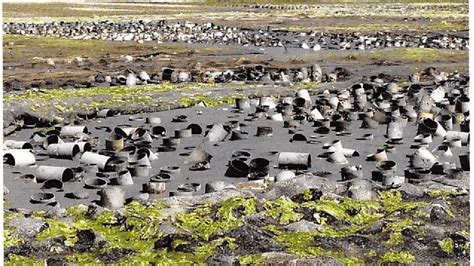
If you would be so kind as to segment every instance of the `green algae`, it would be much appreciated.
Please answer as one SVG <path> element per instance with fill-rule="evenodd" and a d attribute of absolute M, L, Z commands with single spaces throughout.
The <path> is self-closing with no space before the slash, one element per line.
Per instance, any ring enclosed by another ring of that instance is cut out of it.
<path fill-rule="evenodd" d="M 440 198 L 445 199 L 462 195 L 468 195 L 468 191 L 467 191 L 464 189 L 434 189 L 427 191 L 427 193 L 430 197 L 435 198 Z"/>
<path fill-rule="evenodd" d="M 447 237 L 449 238 L 445 238 L 439 241 L 438 243 L 440 247 L 445 253 L 450 254 L 453 252 L 454 248 L 454 242 L 451 238 Z"/>
<path fill-rule="evenodd" d="M 385 244 L 391 246 L 397 246 L 403 244 L 405 241 L 405 239 L 401 232 L 395 232 L 393 233 L 392 233 L 387 241 L 385 241 Z"/>
<path fill-rule="evenodd" d="M 402 192 L 396 191 L 386 190 L 388 191 L 384 191 L 380 192 L 380 197 L 382 201 L 385 211 L 389 213 L 394 213 L 400 211 L 406 212 L 417 208 L 427 206 L 428 204 L 427 202 L 419 201 L 403 201 L 403 197 L 401 193 Z"/>
<path fill-rule="evenodd" d="M 236 197 L 225 200 L 221 203 L 216 215 L 215 218 L 211 217 L 212 211 L 211 206 L 203 206 L 189 213 L 183 213 L 179 215 L 176 220 L 178 226 L 193 233 L 193 236 L 206 240 L 208 240 L 213 235 L 217 233 L 222 233 L 238 227 L 242 224 L 243 220 L 244 219 L 235 217 L 234 212 L 235 210 L 243 208 L 243 214 L 248 215 L 256 213 L 256 202 L 254 197 Z"/>
<path fill-rule="evenodd" d="M 239 263 L 242 265 L 263 265 L 266 259 L 263 256 L 259 255 L 245 255 L 247 256 L 243 256 L 239 257 Z"/>
<path fill-rule="evenodd" d="M 11 232 L 9 229 L 5 228 L 4 227 L 3 234 L 3 244 L 4 248 L 6 248 L 19 245 L 20 244 L 24 243 L 24 240 L 11 234 Z"/>
<path fill-rule="evenodd" d="M 407 251 L 401 251 L 399 252 L 388 252 L 383 255 L 381 259 L 382 259 L 382 262 L 387 263 L 412 263 L 416 261 L 415 257 Z"/>
<path fill-rule="evenodd" d="M 194 95 L 192 96 L 186 96 L 179 98 L 178 102 L 181 106 L 186 107 L 190 107 L 202 102 L 204 103 L 206 107 L 210 108 L 214 108 L 219 106 L 232 104 L 238 96 L 220 96 L 214 97 L 199 95 Z"/>
<path fill-rule="evenodd" d="M 283 196 L 273 201 L 266 201 L 263 206 L 265 210 L 265 215 L 269 216 L 279 221 L 279 223 L 285 225 L 291 222 L 299 221 L 303 216 L 303 214 L 297 213 L 293 210 L 299 205 L 288 198 Z"/>
<path fill-rule="evenodd" d="M 36 266 L 40 266 L 45 265 L 45 263 L 41 261 L 39 261 L 34 258 L 18 255 L 14 254 L 10 254 L 8 260 L 4 262 L 6 264 L 4 265 L 13 266 L 21 265 Z"/>

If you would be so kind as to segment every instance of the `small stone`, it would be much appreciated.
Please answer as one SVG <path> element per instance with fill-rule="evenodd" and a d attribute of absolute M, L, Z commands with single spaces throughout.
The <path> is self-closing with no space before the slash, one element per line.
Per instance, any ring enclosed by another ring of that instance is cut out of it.
<path fill-rule="evenodd" d="M 76 199 L 87 199 L 89 197 L 89 193 L 87 191 L 83 190 L 78 190 L 80 191 L 72 192 L 72 196 Z"/>
<path fill-rule="evenodd" d="M 49 59 L 45 59 L 47 60 L 45 61 L 47 65 L 52 66 L 56 65 L 55 64 L 54 60 L 50 58 L 47 58 Z"/>
<path fill-rule="evenodd" d="M 48 228 L 48 224 L 43 220 L 38 218 L 28 218 L 18 217 L 20 218 L 15 218 L 8 220 L 6 226 L 11 228 L 14 233 L 22 237 L 32 238 L 34 237 L 39 233 Z"/>
<path fill-rule="evenodd" d="M 287 231 L 294 232 L 312 232 L 318 230 L 321 226 L 309 221 L 303 219 L 297 222 L 289 224 L 288 225 L 284 227 Z"/>

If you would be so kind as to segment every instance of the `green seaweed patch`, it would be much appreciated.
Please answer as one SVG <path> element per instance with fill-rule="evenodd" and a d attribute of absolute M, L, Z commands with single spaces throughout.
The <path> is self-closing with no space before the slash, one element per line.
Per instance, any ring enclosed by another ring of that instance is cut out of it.
<path fill-rule="evenodd" d="M 453 252 L 454 248 L 454 242 L 451 238 L 447 237 L 439 241 L 438 243 L 440 247 L 445 253 L 450 254 Z"/>
<path fill-rule="evenodd" d="M 192 96 L 187 96 L 181 97 L 178 101 L 179 104 L 184 107 L 190 107 L 202 102 L 204 103 L 206 107 L 210 108 L 214 108 L 219 106 L 232 104 L 238 96 L 220 96 L 214 97 L 199 95 L 196 95 Z"/>
<path fill-rule="evenodd" d="M 380 197 L 382 201 L 383 206 L 386 212 L 390 213 L 394 213 L 400 211 L 404 211 L 404 212 L 427 206 L 428 204 L 427 202 L 419 201 L 403 201 L 403 197 L 401 191 L 396 191 L 389 190 L 380 192 Z"/>
<path fill-rule="evenodd" d="M 380 219 L 384 215 L 379 211 L 382 209 L 380 204 L 376 201 L 366 200 L 356 200 L 345 198 L 338 200 L 333 199 L 326 197 L 324 197 L 319 200 L 307 202 L 302 204 L 302 206 L 311 208 L 317 211 L 326 213 L 339 220 L 346 221 L 351 223 L 355 225 L 368 225 Z M 355 215 L 351 215 L 350 213 L 356 213 Z"/>
<path fill-rule="evenodd" d="M 266 259 L 266 258 L 262 256 L 257 254 L 258 255 L 248 255 L 239 257 L 239 263 L 242 265 L 263 265 Z"/>
<path fill-rule="evenodd" d="M 289 198 L 283 196 L 273 201 L 268 201 L 264 202 L 263 206 L 265 210 L 265 215 L 269 216 L 279 221 L 279 223 L 285 225 L 294 222 L 298 221 L 303 218 L 303 214 L 298 213 L 293 210 L 300 205 L 290 200 Z"/>
<path fill-rule="evenodd" d="M 434 189 L 427 191 L 428 196 L 429 196 L 433 198 L 439 198 L 446 199 L 451 197 L 455 197 L 463 195 L 468 195 L 468 191 L 467 190 L 458 188 L 459 189 Z"/>
<path fill-rule="evenodd" d="M 9 265 L 14 266 L 20 265 L 39 266 L 45 265 L 45 263 L 34 258 L 18 255 L 14 254 L 10 254 L 8 260 L 4 261 L 5 265 Z"/>
<path fill-rule="evenodd" d="M 384 254 L 381 258 L 383 263 L 412 263 L 416 261 L 415 257 L 407 251 L 401 251 L 399 252 L 388 252 Z"/>
<path fill-rule="evenodd" d="M 391 234 L 388 240 L 386 241 L 385 242 L 386 245 L 391 246 L 397 246 L 403 244 L 405 241 L 405 239 L 401 232 L 395 232 Z"/>
<path fill-rule="evenodd" d="M 256 213 L 256 201 L 254 197 L 235 197 L 223 201 L 217 211 L 215 217 L 212 217 L 213 209 L 211 206 L 206 206 L 200 207 L 189 213 L 185 213 L 179 214 L 176 220 L 177 221 L 177 225 L 188 231 L 193 232 L 193 235 L 207 241 L 213 235 L 217 233 L 222 233 L 238 227 L 242 224 L 243 220 L 244 219 L 236 217 L 234 211 L 239 210 L 241 211 L 243 215 L 248 215 Z"/>
<path fill-rule="evenodd" d="M 3 234 L 3 242 L 4 248 L 13 247 L 11 246 L 16 246 L 23 243 L 24 241 L 22 238 L 12 235 L 10 229 L 4 227 Z"/>

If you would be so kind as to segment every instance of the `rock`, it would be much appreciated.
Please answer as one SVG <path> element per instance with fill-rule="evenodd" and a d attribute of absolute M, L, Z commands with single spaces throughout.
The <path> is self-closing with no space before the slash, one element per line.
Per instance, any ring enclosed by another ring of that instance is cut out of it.
<path fill-rule="evenodd" d="M 128 55 L 125 55 L 123 58 L 125 63 L 129 63 L 133 61 L 134 60 L 132 56 Z"/>
<path fill-rule="evenodd" d="M 237 245 L 236 252 L 254 253 L 259 253 L 277 251 L 284 251 L 284 245 L 276 242 L 272 239 L 272 234 L 264 231 L 259 227 L 254 226 L 247 224 L 245 224 L 240 227 L 231 230 L 224 235 L 234 238 Z"/>
<path fill-rule="evenodd" d="M 73 192 L 70 194 L 76 199 L 87 199 L 89 196 L 89 192 L 85 190 L 81 190 Z"/>
<path fill-rule="evenodd" d="M 265 258 L 265 264 L 268 265 L 293 265 L 289 262 L 298 258 L 296 255 L 290 254 L 283 252 L 266 252 L 261 254 L 261 256 Z"/>
<path fill-rule="evenodd" d="M 207 183 L 205 187 L 205 193 L 209 193 L 223 190 L 228 189 L 236 189 L 235 185 L 222 181 L 212 181 L 214 182 Z"/>
<path fill-rule="evenodd" d="M 263 198 L 270 200 L 278 198 L 281 196 L 293 197 L 292 196 L 299 193 L 303 193 L 305 189 L 316 188 L 326 193 L 341 194 L 347 190 L 345 185 L 328 178 L 316 177 L 312 175 L 301 175 L 303 176 L 298 176 L 293 179 L 283 182 L 278 182 L 274 184 L 273 188 L 269 191 L 260 195 Z"/>
<path fill-rule="evenodd" d="M 106 210 L 106 209 L 94 203 L 92 203 L 88 205 L 88 208 L 85 216 L 89 219 L 95 219 L 99 217 L 102 212 Z"/>
<path fill-rule="evenodd" d="M 65 208 L 62 208 L 58 206 L 56 206 L 52 208 L 45 213 L 45 218 L 54 218 L 52 217 L 58 218 L 62 218 L 67 216 L 67 212 Z"/>
<path fill-rule="evenodd" d="M 55 64 L 54 60 L 50 58 L 49 58 L 45 60 L 45 63 L 50 66 L 54 66 Z"/>
<path fill-rule="evenodd" d="M 365 179 L 354 179 L 347 183 L 349 184 L 348 191 L 348 196 L 353 199 L 360 200 L 371 200 L 376 198 L 375 193 L 373 193 L 372 189 L 372 185 L 370 181 Z"/>
<path fill-rule="evenodd" d="M 275 182 L 278 182 L 287 181 L 296 177 L 295 173 L 292 171 L 288 170 L 284 170 L 280 172 L 275 176 Z"/>
<path fill-rule="evenodd" d="M 74 60 L 74 63 L 79 66 L 83 65 L 84 63 L 84 59 L 80 57 L 76 57 Z"/>
<path fill-rule="evenodd" d="M 93 247 L 96 237 L 95 233 L 91 230 L 78 230 L 76 234 L 78 240 L 75 244 L 73 248 L 78 251 L 81 252 L 85 252 L 89 250 Z"/>
<path fill-rule="evenodd" d="M 297 222 L 289 224 L 284 227 L 287 231 L 294 232 L 310 232 L 315 231 L 321 227 L 321 225 L 318 225 L 314 223 L 303 219 Z"/>
<path fill-rule="evenodd" d="M 43 220 L 38 218 L 29 218 L 17 217 L 19 218 L 14 218 L 7 221 L 6 227 L 8 227 L 12 230 L 13 234 L 15 234 L 21 237 L 32 238 L 33 238 L 39 233 L 48 228 L 48 224 Z"/>
<path fill-rule="evenodd" d="M 430 215 L 430 218 L 432 222 L 439 221 L 447 221 L 451 218 L 447 211 L 445 207 L 440 204 L 436 203 L 430 205 L 426 208 Z"/>
<path fill-rule="evenodd" d="M 403 183 L 398 189 L 398 190 L 407 195 L 413 197 L 423 197 L 424 195 L 423 187 L 422 189 L 421 187 L 408 183 Z"/>
<path fill-rule="evenodd" d="M 120 262 L 119 261 L 126 257 L 131 255 L 134 254 L 134 250 L 127 248 L 119 248 L 115 247 L 108 250 L 103 253 L 99 254 L 97 257 L 99 260 L 108 264 Z"/>
<path fill-rule="evenodd" d="M 437 239 L 441 239 L 445 237 L 447 230 L 443 227 L 445 226 L 438 226 L 428 223 L 424 225 L 423 228 L 426 232 L 426 236 L 429 236 L 429 238 Z"/>
<path fill-rule="evenodd" d="M 237 265 L 238 263 L 238 259 L 236 256 L 227 254 L 215 254 L 209 258 L 206 262 L 207 265 L 219 265 L 230 266 Z"/>
<path fill-rule="evenodd" d="M 158 230 L 164 234 L 165 235 L 170 235 L 175 234 L 184 235 L 189 233 L 186 231 L 176 226 L 169 222 L 164 222 L 166 223 L 162 223 L 159 227 Z"/>

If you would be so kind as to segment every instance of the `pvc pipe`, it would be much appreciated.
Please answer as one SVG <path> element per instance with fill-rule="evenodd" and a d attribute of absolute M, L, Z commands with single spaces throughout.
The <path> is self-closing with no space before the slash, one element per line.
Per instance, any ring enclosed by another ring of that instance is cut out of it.
<path fill-rule="evenodd" d="M 308 153 L 283 152 L 282 153 L 281 151 L 278 158 L 278 162 L 279 168 L 284 169 L 298 169 L 305 170 L 309 168 L 311 168 L 311 155 Z"/>
<path fill-rule="evenodd" d="M 55 179 L 49 179 L 45 181 L 42 187 L 42 189 L 50 189 L 55 188 L 59 190 L 61 190 L 63 187 L 63 182 L 61 180 Z"/>
<path fill-rule="evenodd" d="M 284 121 L 283 117 L 281 113 L 275 113 L 277 114 L 273 114 L 269 116 L 269 119 L 273 121 L 277 121 L 279 122 Z"/>
<path fill-rule="evenodd" d="M 214 124 L 213 126 L 208 133 L 206 137 L 209 142 L 216 142 L 223 141 L 229 134 L 229 132 L 225 130 L 222 124 Z"/>
<path fill-rule="evenodd" d="M 399 140 L 403 139 L 403 127 L 401 123 L 397 121 L 393 121 L 389 123 L 388 123 L 386 132 L 387 136 L 390 140 Z"/>
<path fill-rule="evenodd" d="M 252 160 L 251 160 L 249 164 L 250 170 L 249 168 L 249 173 L 262 173 L 260 172 L 268 173 L 269 169 L 269 160 L 264 158 L 256 158 Z"/>
<path fill-rule="evenodd" d="M 134 183 L 131 175 L 129 171 L 127 170 L 123 170 L 118 173 L 117 177 L 111 179 L 112 183 L 116 185 L 133 185 Z"/>
<path fill-rule="evenodd" d="M 250 102 L 248 98 L 247 99 L 243 98 L 237 98 L 239 99 L 235 99 L 235 104 L 237 109 L 242 110 L 249 110 L 251 106 L 250 107 Z"/>
<path fill-rule="evenodd" d="M 117 172 L 119 172 L 125 170 L 127 166 L 127 161 L 117 158 L 113 158 L 107 164 L 105 168 L 106 171 Z"/>
<path fill-rule="evenodd" d="M 84 183 L 87 188 L 97 189 L 106 187 L 107 186 L 107 182 L 105 179 L 99 178 L 90 178 L 92 179 L 88 179 L 84 180 Z"/>
<path fill-rule="evenodd" d="M 469 142 L 470 138 L 470 134 L 471 133 L 467 132 L 451 131 L 447 131 L 449 132 L 446 132 L 445 140 L 449 142 L 453 140 L 454 139 L 460 139 L 463 145 L 467 145 Z"/>
<path fill-rule="evenodd" d="M 192 130 L 190 129 L 178 129 L 180 130 L 175 130 L 175 138 L 188 138 L 192 137 Z"/>
<path fill-rule="evenodd" d="M 77 144 L 79 148 L 81 153 L 85 152 L 93 150 L 92 149 L 92 147 L 90 143 L 86 142 L 75 142 L 75 144 Z"/>
<path fill-rule="evenodd" d="M 347 164 L 348 162 L 348 161 L 342 152 L 343 151 L 331 151 L 333 152 L 328 152 L 328 157 L 327 161 L 332 162 L 330 163 L 341 164 Z"/>
<path fill-rule="evenodd" d="M 165 192 L 166 190 L 166 183 L 164 182 L 147 182 L 142 185 L 142 190 L 147 193 L 154 194 L 160 194 Z"/>
<path fill-rule="evenodd" d="M 308 102 L 311 103 L 311 100 L 308 90 L 304 89 L 302 89 L 298 91 L 296 95 L 298 96 L 296 97 L 300 97 L 304 99 Z"/>
<path fill-rule="evenodd" d="M 55 202 L 55 195 L 52 193 L 47 193 L 39 192 L 41 193 L 36 193 L 31 196 L 30 199 L 32 203 L 50 203 Z"/>
<path fill-rule="evenodd" d="M 73 179 L 74 178 L 74 174 L 71 168 L 64 167 L 50 166 L 39 166 L 37 169 L 35 174 L 37 183 L 42 183 L 46 181 L 46 180 L 55 179 L 62 180 L 60 181 L 66 182 Z"/>
<path fill-rule="evenodd" d="M 153 153 L 149 148 L 142 148 L 138 150 L 137 150 L 136 154 L 145 153 L 150 161 L 153 161 L 158 159 L 158 155 L 157 153 Z"/>
<path fill-rule="evenodd" d="M 379 162 L 380 161 L 384 161 L 388 160 L 388 157 L 386 151 L 383 149 L 376 149 L 378 150 L 374 153 L 368 155 L 367 158 L 368 161 L 375 161 Z"/>
<path fill-rule="evenodd" d="M 160 136 L 166 136 L 167 131 L 166 130 L 163 126 L 154 126 L 153 128 L 152 126 L 151 132 L 152 136 L 156 138 L 158 138 Z"/>
<path fill-rule="evenodd" d="M 111 157 L 90 152 L 85 152 L 80 159 L 80 162 L 84 164 L 97 164 L 99 168 L 99 169 L 104 170 L 106 166 L 109 162 L 111 159 Z"/>
<path fill-rule="evenodd" d="M 246 177 L 248 174 L 250 170 L 250 168 L 246 163 L 241 160 L 237 159 L 235 159 L 230 161 L 228 168 L 225 174 L 225 176 L 230 177 Z"/>
<path fill-rule="evenodd" d="M 151 167 L 151 163 L 146 153 L 138 153 L 130 157 L 129 162 L 130 163 L 134 163 L 138 165 L 147 165 L 145 166 Z"/>
<path fill-rule="evenodd" d="M 180 143 L 181 139 L 180 138 L 176 138 L 170 137 L 172 138 L 163 138 L 162 143 L 164 147 L 177 147 Z"/>
<path fill-rule="evenodd" d="M 394 187 L 402 185 L 405 181 L 405 176 L 387 175 L 384 174 L 382 178 L 382 185 L 388 187 Z"/>
<path fill-rule="evenodd" d="M 363 178 L 363 173 L 361 164 L 357 166 L 353 166 L 345 167 L 341 168 L 341 177 L 343 181 L 359 178 Z"/>
<path fill-rule="evenodd" d="M 323 120 L 324 118 L 320 112 L 317 108 L 314 108 L 310 113 L 310 118 L 311 116 L 313 120 Z"/>
<path fill-rule="evenodd" d="M 157 125 L 162 123 L 160 122 L 162 122 L 160 117 L 147 117 L 145 123 L 153 125 Z"/>
<path fill-rule="evenodd" d="M 438 158 L 445 158 L 452 157 L 453 155 L 450 148 L 446 145 L 440 145 L 431 152 Z"/>
<path fill-rule="evenodd" d="M 257 126 L 257 131 L 256 136 L 259 137 L 272 137 L 273 135 L 273 128 L 271 127 L 263 126 L 259 126 L 258 128 Z"/>
<path fill-rule="evenodd" d="M 470 98 L 465 95 L 463 95 L 457 99 L 456 104 L 456 109 L 461 113 L 465 113 L 469 111 L 469 106 Z"/>
<path fill-rule="evenodd" d="M 88 128 L 85 126 L 63 126 L 65 127 L 61 127 L 60 134 L 61 137 L 77 137 L 83 135 L 81 134 L 85 134 L 89 133 Z"/>
<path fill-rule="evenodd" d="M 47 136 L 43 144 L 43 146 L 46 150 L 50 144 L 57 144 L 64 143 L 59 136 L 55 135 L 51 135 Z"/>
<path fill-rule="evenodd" d="M 201 126 L 197 124 L 196 124 L 192 123 L 194 124 L 189 124 L 187 127 L 187 129 L 190 129 L 192 134 L 194 135 L 198 135 L 202 134 L 202 130 L 203 131 Z"/>
<path fill-rule="evenodd" d="M 464 123 L 463 122 L 465 121 L 465 117 L 463 113 L 457 113 L 454 115 L 453 124 L 459 125 L 458 124 Z"/>
<path fill-rule="evenodd" d="M 10 150 L 5 150 L 4 157 L 3 155 L 4 163 L 5 163 L 9 165 L 22 167 L 27 166 L 35 165 L 36 164 L 36 160 L 35 155 L 30 151 L 32 150 L 20 149 L 8 149 Z"/>
<path fill-rule="evenodd" d="M 132 176 L 133 177 L 147 177 L 149 176 L 149 172 L 150 166 L 146 165 L 129 164 L 131 165 L 127 168 L 130 173 Z"/>
<path fill-rule="evenodd" d="M 271 97 L 260 97 L 259 107 L 260 106 L 268 106 L 269 110 L 273 109 L 277 106 L 276 105 Z"/>
<path fill-rule="evenodd" d="M 462 170 L 466 171 L 470 171 L 470 156 L 468 152 L 467 154 L 463 154 L 459 155 L 460 164 L 462 169 Z"/>
<path fill-rule="evenodd" d="M 97 112 L 97 117 L 100 118 L 105 118 L 110 117 L 114 115 L 112 110 L 108 109 L 103 109 Z"/>
<path fill-rule="evenodd" d="M 453 120 L 451 115 L 442 115 L 439 122 L 443 127 L 444 129 L 448 131 L 453 129 Z"/>
<path fill-rule="evenodd" d="M 100 201 L 101 206 L 108 209 L 118 209 L 123 207 L 125 202 L 125 195 L 126 193 L 124 189 L 119 187 L 110 187 L 112 188 L 108 188 L 101 190 L 100 195 L 101 196 Z"/>
<path fill-rule="evenodd" d="M 437 161 L 433 154 L 428 150 L 424 147 L 421 147 L 411 156 L 410 161 L 411 166 L 418 168 L 428 169 L 432 167 Z"/>
<path fill-rule="evenodd" d="M 50 144 L 47 149 L 47 154 L 52 158 L 62 158 L 74 160 L 76 157 L 80 155 L 80 150 L 79 146 L 75 143 L 63 143 L 59 144 Z"/>
<path fill-rule="evenodd" d="M 8 149 L 33 149 L 33 148 L 32 144 L 26 141 L 4 140 L 4 147 L 6 147 Z"/>

